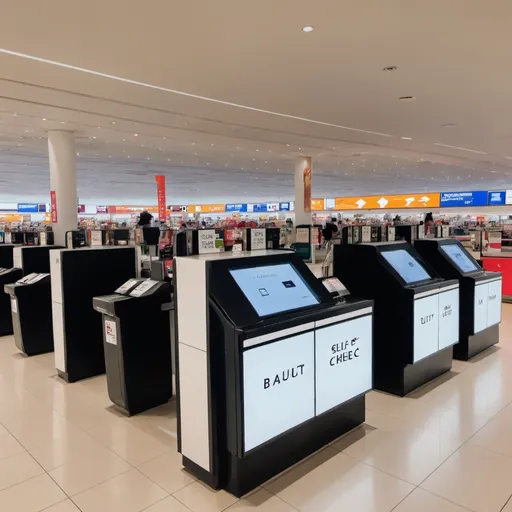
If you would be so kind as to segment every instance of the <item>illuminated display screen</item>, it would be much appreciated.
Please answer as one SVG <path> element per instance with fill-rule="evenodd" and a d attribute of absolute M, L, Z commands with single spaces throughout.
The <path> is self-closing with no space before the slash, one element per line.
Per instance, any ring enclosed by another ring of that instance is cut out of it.
<path fill-rule="evenodd" d="M 401 249 L 400 250 L 390 251 L 385 251 L 381 253 L 386 260 L 407 284 L 431 279 L 431 277 L 424 268 L 408 251 Z"/>
<path fill-rule="evenodd" d="M 290 262 L 281 264 L 230 270 L 230 273 L 239 287 L 256 311 L 259 316 L 265 316 L 318 304 L 319 300 Z"/>
<path fill-rule="evenodd" d="M 476 265 L 476 263 L 469 258 L 461 248 L 459 245 L 454 244 L 452 245 L 444 245 L 440 246 L 441 249 L 459 269 L 461 272 L 466 273 L 472 272 L 480 269 L 480 267 Z"/>

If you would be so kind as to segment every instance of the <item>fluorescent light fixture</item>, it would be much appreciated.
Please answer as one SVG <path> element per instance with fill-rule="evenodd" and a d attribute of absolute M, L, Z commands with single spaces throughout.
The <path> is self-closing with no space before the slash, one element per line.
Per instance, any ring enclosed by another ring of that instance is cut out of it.
<path fill-rule="evenodd" d="M 401 139 L 406 140 L 412 140 L 412 138 L 410 137 L 401 137 Z"/>
<path fill-rule="evenodd" d="M 449 145 L 444 144 L 440 143 L 434 143 L 434 145 L 447 148 L 454 149 L 462 151 L 465 151 L 478 154 L 482 154 L 487 155 L 488 153 L 486 152 L 460 147 Z"/>
<path fill-rule="evenodd" d="M 6 49 L 0 48 L 0 54 L 4 54 L 51 65 L 62 68 L 80 72 L 129 84 L 149 88 L 151 89 L 214 103 L 246 110 L 289 119 L 325 126 L 357 132 L 392 138 L 393 135 L 340 125 L 288 114 L 276 112 L 208 97 L 171 89 L 160 86 L 100 72 L 60 62 Z"/>
<path fill-rule="evenodd" d="M 308 33 L 313 31 L 314 29 L 314 27 L 310 25 L 307 25 L 302 28 L 302 30 L 303 32 Z"/>

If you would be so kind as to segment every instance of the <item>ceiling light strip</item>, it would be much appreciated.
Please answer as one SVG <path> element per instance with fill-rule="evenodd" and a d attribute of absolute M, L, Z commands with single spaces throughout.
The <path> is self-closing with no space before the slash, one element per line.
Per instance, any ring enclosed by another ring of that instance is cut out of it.
<path fill-rule="evenodd" d="M 488 153 L 486 152 L 460 147 L 453 146 L 440 143 L 433 143 L 437 146 L 464 151 L 465 151 L 478 154 L 488 155 Z"/>
<path fill-rule="evenodd" d="M 325 126 L 385 137 L 394 137 L 391 135 L 377 132 L 354 128 L 292 115 L 267 110 L 216 99 L 175 90 L 160 86 L 104 73 L 64 63 L 0 48 L 0 53 L 30 60 L 85 73 L 133 85 L 141 86 L 164 92 L 170 93 L 223 105 L 275 116 Z"/>

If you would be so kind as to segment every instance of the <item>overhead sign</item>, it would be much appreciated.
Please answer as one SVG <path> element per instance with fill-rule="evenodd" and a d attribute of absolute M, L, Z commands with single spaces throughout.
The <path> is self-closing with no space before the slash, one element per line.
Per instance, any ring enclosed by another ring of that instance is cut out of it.
<path fill-rule="evenodd" d="M 98 206 L 96 207 L 97 213 L 105 214 L 108 213 L 108 206 Z"/>
<path fill-rule="evenodd" d="M 247 212 L 247 204 L 242 204 L 238 203 L 240 204 L 226 204 L 225 207 L 225 211 L 230 213 L 235 212 Z"/>
<path fill-rule="evenodd" d="M 39 205 L 36 203 L 18 203 L 17 206 L 17 212 L 22 213 L 35 213 L 39 212 Z"/>
<path fill-rule="evenodd" d="M 505 193 L 505 204 L 510 205 L 512 205 L 512 190 L 506 190 Z"/>
<path fill-rule="evenodd" d="M 491 191 L 489 192 L 488 193 L 488 206 L 505 205 L 506 203 L 506 191 Z"/>
<path fill-rule="evenodd" d="M 291 209 L 291 204 L 288 202 L 284 203 L 280 203 L 280 211 L 290 211 Z"/>
<path fill-rule="evenodd" d="M 170 213 L 179 213 L 177 212 L 186 213 L 187 211 L 187 206 L 185 205 L 169 205 L 167 207 Z"/>
<path fill-rule="evenodd" d="M 165 175 L 158 175 L 154 177 L 157 184 L 157 193 L 158 215 L 160 222 L 166 222 L 167 218 L 166 199 L 166 180 Z"/>
<path fill-rule="evenodd" d="M 322 199 L 317 199 L 313 198 L 315 199 L 311 199 L 311 211 L 321 211 L 325 210 L 325 201 L 322 197 Z"/>
<path fill-rule="evenodd" d="M 225 204 L 205 204 L 203 205 L 188 205 L 188 213 L 220 213 L 225 212 Z"/>
<path fill-rule="evenodd" d="M 390 195 L 368 196 L 360 196 L 340 198 L 335 198 L 334 210 L 353 210 L 384 209 L 422 208 L 435 208 L 440 206 L 440 193 L 429 193 L 427 194 L 412 194 Z"/>
<path fill-rule="evenodd" d="M 442 192 L 441 194 L 440 207 L 457 207 L 480 206 L 487 206 L 488 202 L 488 191 L 466 191 L 462 192 Z"/>

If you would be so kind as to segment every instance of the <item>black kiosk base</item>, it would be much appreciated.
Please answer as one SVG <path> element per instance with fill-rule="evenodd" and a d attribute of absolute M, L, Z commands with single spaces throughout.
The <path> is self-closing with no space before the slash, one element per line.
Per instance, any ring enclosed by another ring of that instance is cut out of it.
<path fill-rule="evenodd" d="M 0 292 L 0 337 L 14 334 L 12 313 L 11 310 L 12 306 L 9 294 Z M 14 283 L 23 277 L 23 271 L 19 268 L 0 268 L 0 290 L 4 290 L 5 286 L 6 285 Z"/>
<path fill-rule="evenodd" d="M 5 285 L 4 290 L 10 297 L 15 344 L 18 349 L 27 356 L 31 356 L 54 351 L 50 280 L 50 273 L 31 273 L 14 283 Z"/>
<path fill-rule="evenodd" d="M 375 300 L 374 369 L 374 388 L 399 396 L 403 396 L 450 370 L 452 365 L 453 345 L 458 342 L 459 294 L 457 281 L 444 281 L 435 274 L 407 242 L 384 242 L 368 244 L 348 245 L 335 245 L 334 250 L 334 273 L 352 294 Z"/>
<path fill-rule="evenodd" d="M 109 398 L 121 411 L 131 416 L 167 403 L 172 396 L 172 380 L 170 318 L 171 299 L 169 283 L 161 281 L 131 279 L 117 289 L 114 295 L 93 298 L 94 309 L 102 314 L 107 382 Z"/>
<path fill-rule="evenodd" d="M 239 497 L 361 424 L 365 418 L 365 393 L 372 388 L 373 301 L 348 299 L 339 304 L 296 254 L 288 251 L 263 251 L 257 257 L 252 253 L 227 253 L 176 258 L 174 266 L 177 346 L 178 449 L 182 454 L 185 468 L 212 487 L 225 489 Z M 194 322 L 189 318 L 194 309 Z"/>
<path fill-rule="evenodd" d="M 460 284 L 460 306 L 459 343 L 454 346 L 453 358 L 466 361 L 486 350 L 499 342 L 499 324 L 501 320 L 502 285 L 502 274 L 497 272 L 486 272 L 463 246 L 456 239 L 431 239 L 419 240 L 415 242 L 415 248 L 440 276 L 449 279 L 457 279 Z"/>

